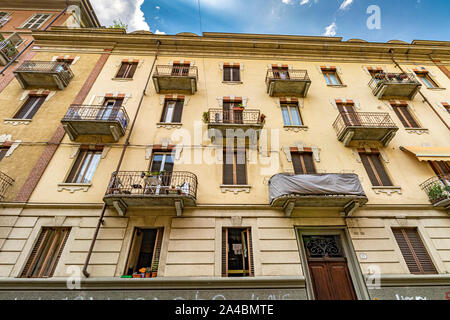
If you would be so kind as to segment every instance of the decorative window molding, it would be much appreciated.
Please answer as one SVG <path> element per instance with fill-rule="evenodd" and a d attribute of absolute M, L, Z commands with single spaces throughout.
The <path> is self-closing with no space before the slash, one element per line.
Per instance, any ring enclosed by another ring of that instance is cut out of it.
<path fill-rule="evenodd" d="M 21 119 L 8 118 L 4 119 L 4 124 L 10 124 L 14 126 L 21 125 L 27 125 L 33 120 L 31 119 Z"/>
<path fill-rule="evenodd" d="M 182 60 L 171 60 L 170 62 L 169 60 L 169 65 L 173 66 L 173 64 L 189 64 L 190 66 L 194 66 L 195 64 L 195 62 L 194 61 Z"/>
<path fill-rule="evenodd" d="M 80 57 L 81 56 L 77 56 L 66 55 L 62 56 L 53 56 L 51 61 L 55 62 L 56 61 L 59 59 L 62 60 L 62 59 L 67 60 L 72 60 L 71 65 L 74 65 L 79 61 Z"/>
<path fill-rule="evenodd" d="M 169 95 L 160 95 L 160 106 L 163 106 L 166 100 L 183 100 L 184 102 L 183 107 L 188 105 L 191 97 L 189 96 L 176 94 L 173 94 Z"/>
<path fill-rule="evenodd" d="M 19 146 L 22 142 L 22 140 L 17 140 L 13 141 L 12 139 L 12 135 L 8 134 L 2 134 L 4 135 L 0 135 L 0 145 L 7 147 L 9 146 L 8 150 L 5 155 L 4 157 L 9 157 Z"/>
<path fill-rule="evenodd" d="M 71 193 L 75 193 L 73 192 L 80 191 L 87 192 L 90 187 L 93 184 L 89 183 L 88 184 L 78 183 L 60 183 L 59 182 L 57 191 L 60 192 L 64 190 L 66 190 L 70 192 Z"/>
<path fill-rule="evenodd" d="M 219 100 L 219 106 L 222 107 L 223 107 L 223 102 L 226 101 L 232 101 L 236 102 L 238 101 L 242 101 L 242 106 L 245 107 L 247 106 L 248 98 L 249 97 L 231 96 L 222 96 L 217 98 L 218 102 Z"/>
<path fill-rule="evenodd" d="M 168 123 L 162 122 L 158 122 L 156 125 L 157 128 L 164 128 L 169 130 L 174 129 L 180 129 L 182 127 L 182 123 L 174 123 L 166 122 Z"/>
<path fill-rule="evenodd" d="M 301 126 L 303 125 L 297 126 L 293 125 L 289 126 L 288 125 L 284 125 L 283 128 L 286 131 L 291 132 L 289 131 L 295 132 L 308 131 L 309 127 L 307 126 Z"/>
<path fill-rule="evenodd" d="M 114 93 L 107 93 L 99 95 L 94 95 L 91 99 L 90 105 L 91 104 L 92 104 L 96 97 L 97 99 L 97 103 L 101 106 L 104 102 L 106 98 L 116 99 L 121 98 L 123 99 L 123 103 L 122 105 L 126 104 L 129 99 L 130 99 L 132 95 L 130 94 L 120 93 L 116 92 Z"/>
<path fill-rule="evenodd" d="M 220 185 L 221 192 L 223 193 L 228 192 L 232 192 L 236 195 L 240 192 L 250 193 L 251 185 Z"/>
<path fill-rule="evenodd" d="M 336 98 L 334 99 L 330 99 L 330 102 L 337 111 L 338 109 L 337 104 L 339 103 L 348 104 L 352 104 L 354 105 L 356 109 L 361 110 L 361 107 L 359 101 L 354 99 Z"/>
<path fill-rule="evenodd" d="M 288 71 L 292 71 L 293 70 L 293 66 L 288 64 L 268 64 L 268 69 L 277 68 L 288 68 Z"/>
<path fill-rule="evenodd" d="M 244 71 L 244 63 L 228 62 L 223 62 L 219 63 L 220 70 L 223 71 L 224 64 L 226 66 L 239 66 L 241 72 Z"/>
<path fill-rule="evenodd" d="M 377 147 L 368 146 L 364 146 L 364 144 L 362 144 L 356 148 L 352 148 L 352 153 L 357 163 L 362 163 L 362 161 L 360 155 L 358 148 L 361 149 L 364 149 L 365 153 L 376 153 L 380 154 L 381 159 L 386 163 L 388 163 L 390 162 L 384 150 L 376 148 Z"/>
<path fill-rule="evenodd" d="M 281 97 L 279 98 L 275 98 L 275 103 L 278 108 L 281 108 L 281 104 L 284 103 L 285 103 L 292 104 L 290 103 L 298 104 L 299 109 L 300 108 L 304 108 L 304 101 L 302 98 L 290 97 Z"/>
<path fill-rule="evenodd" d="M 317 146 L 306 147 L 300 142 L 296 142 L 295 147 L 291 147 L 286 145 L 282 147 L 282 151 L 284 152 L 288 162 L 292 162 L 292 159 L 291 152 L 312 152 L 314 161 L 316 162 L 320 162 L 320 148 L 316 147 Z"/>
<path fill-rule="evenodd" d="M 115 65 L 117 68 L 121 66 L 123 62 L 124 63 L 137 63 L 137 68 L 139 68 L 143 65 L 145 60 L 141 59 L 137 59 L 132 57 L 127 57 L 129 58 L 118 59 L 115 64 Z"/>
<path fill-rule="evenodd" d="M 426 128 L 405 128 L 406 132 L 410 134 L 419 134 L 417 135 L 428 134 L 429 132 L 430 131 Z"/>
<path fill-rule="evenodd" d="M 46 96 L 46 97 L 45 101 L 47 102 L 48 101 L 55 95 L 56 91 L 52 91 L 45 89 L 38 89 L 36 90 L 28 90 L 24 91 L 20 99 L 20 101 L 26 100 L 30 95 L 35 96 Z"/>
<path fill-rule="evenodd" d="M 371 71 L 376 71 L 380 72 L 387 73 L 387 70 L 385 66 L 362 66 L 363 70 L 370 76 L 372 76 L 370 72 Z"/>
<path fill-rule="evenodd" d="M 402 194 L 402 190 L 401 187 L 397 186 L 372 186 L 372 190 L 377 194 L 381 194 L 383 193 L 388 195 L 389 196 L 390 196 L 395 193 Z"/>

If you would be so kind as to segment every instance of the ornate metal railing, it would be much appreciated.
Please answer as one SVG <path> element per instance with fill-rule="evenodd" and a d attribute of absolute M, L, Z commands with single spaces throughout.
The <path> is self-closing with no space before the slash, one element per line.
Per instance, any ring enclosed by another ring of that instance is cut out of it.
<path fill-rule="evenodd" d="M 182 171 L 160 172 L 138 171 L 119 171 L 112 174 L 111 180 L 107 190 L 106 195 L 123 195 L 164 196 L 169 195 L 188 196 L 196 198 L 197 186 L 197 176 L 190 172 Z"/>
<path fill-rule="evenodd" d="M 118 121 L 125 131 L 129 123 L 129 118 L 126 111 L 124 107 L 109 107 L 101 105 L 71 105 L 64 117 L 61 121 L 77 121 L 81 120 L 104 121 Z"/>
<path fill-rule="evenodd" d="M 19 53 L 16 47 L 17 46 L 24 41 L 23 40 L 17 33 L 13 33 L 12 35 L 7 38 L 9 39 L 1 39 L 4 40 L 0 42 L 0 53 L 8 63 L 10 61 Z"/>
<path fill-rule="evenodd" d="M 208 114 L 208 124 L 233 124 L 256 125 L 261 124 L 263 119 L 262 118 L 259 110 L 247 109 L 239 110 L 229 109 L 231 110 L 215 109 L 209 109 Z"/>
<path fill-rule="evenodd" d="M 3 201 L 6 196 L 8 190 L 12 185 L 14 181 L 15 180 L 11 178 L 7 175 L 1 172 L 0 173 L 0 201 Z"/>
<path fill-rule="evenodd" d="M 268 69 L 266 75 L 266 84 L 269 84 L 270 81 L 275 80 L 283 80 L 304 81 L 310 81 L 310 79 L 308 75 L 307 70 L 300 70 L 298 69 L 281 71 L 277 70 Z"/>
<path fill-rule="evenodd" d="M 396 124 L 393 121 L 388 113 L 382 113 L 360 112 L 341 112 L 338 116 L 333 124 L 333 127 L 339 136 L 347 127 L 352 127 L 381 128 L 397 128 Z"/>
<path fill-rule="evenodd" d="M 412 73 L 384 73 L 382 72 L 374 75 L 369 83 L 369 87 L 375 92 L 378 88 L 384 84 L 420 84 Z"/>
<path fill-rule="evenodd" d="M 47 73 L 51 73 L 60 74 L 65 80 L 69 80 L 73 77 L 73 73 L 69 65 L 64 62 L 44 61 L 25 61 L 17 68 L 16 72 L 22 72 Z"/>
<path fill-rule="evenodd" d="M 435 176 L 423 182 L 420 186 L 425 192 L 428 196 L 431 203 L 434 204 L 450 198 L 450 175 L 441 175 L 439 176 Z"/>
<path fill-rule="evenodd" d="M 193 77 L 198 80 L 198 70 L 196 66 L 185 66 L 161 65 L 157 65 L 153 76 L 181 77 Z"/>

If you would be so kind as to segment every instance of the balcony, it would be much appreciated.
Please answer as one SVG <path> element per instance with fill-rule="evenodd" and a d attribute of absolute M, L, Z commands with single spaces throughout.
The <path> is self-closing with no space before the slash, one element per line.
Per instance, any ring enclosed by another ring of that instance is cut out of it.
<path fill-rule="evenodd" d="M 0 173 L 0 201 L 2 201 L 6 198 L 8 190 L 12 185 L 14 182 L 14 180 L 7 175 L 1 172 Z"/>
<path fill-rule="evenodd" d="M 405 99 L 412 100 L 421 88 L 421 85 L 419 81 L 417 81 L 413 74 L 409 73 L 378 73 L 373 77 L 369 83 L 369 87 L 371 88 L 374 95 L 379 99 Z"/>
<path fill-rule="evenodd" d="M 420 185 L 425 192 L 429 198 L 430 202 L 436 207 L 443 207 L 450 211 L 450 175 L 443 175 L 439 176 L 436 176 L 429 179 L 424 182 Z"/>
<path fill-rule="evenodd" d="M 5 65 L 9 63 L 18 53 L 19 52 L 16 47 L 22 43 L 23 39 L 16 33 L 11 34 L 7 39 L 4 39 L 2 35 L 0 33 L 0 63 L 1 65 Z"/>
<path fill-rule="evenodd" d="M 270 205 L 273 207 L 282 208 L 288 217 L 292 216 L 294 208 L 325 207 L 332 207 L 340 209 L 343 216 L 351 216 L 355 209 L 365 204 L 368 200 L 357 175 L 355 174 L 301 174 L 297 175 L 293 174 L 282 173 L 272 176 L 269 182 L 269 191 Z"/>
<path fill-rule="evenodd" d="M 74 75 L 69 66 L 63 62 L 39 61 L 26 61 L 14 71 L 16 78 L 24 89 L 33 88 L 57 89 L 62 90 L 67 87 Z"/>
<path fill-rule="evenodd" d="M 338 116 L 333 125 L 334 128 L 337 134 L 338 140 L 343 142 L 346 147 L 355 141 L 375 141 L 380 142 L 383 146 L 387 146 L 391 140 L 392 140 L 399 128 L 395 124 L 388 113 L 373 113 L 349 112 L 347 113 L 341 112 Z"/>
<path fill-rule="evenodd" d="M 271 69 L 267 70 L 266 79 L 267 93 L 271 96 L 293 96 L 306 97 L 309 88 L 311 84 L 311 81 L 306 70 L 290 70 L 282 73 Z"/>
<path fill-rule="evenodd" d="M 161 65 L 157 65 L 153 77 L 154 86 L 157 93 L 179 93 L 194 94 L 197 90 L 198 72 L 197 67 L 193 66 L 181 66 Z"/>
<path fill-rule="evenodd" d="M 116 142 L 123 136 L 125 135 L 126 129 L 129 123 L 129 118 L 124 107 L 108 107 L 100 105 L 71 105 L 61 122 L 66 132 L 72 141 L 77 141 L 79 136 L 83 136 L 90 135 L 94 136 L 101 135 L 111 139 Z"/>
<path fill-rule="evenodd" d="M 196 175 L 192 173 L 183 171 L 163 172 L 133 171 L 120 171 L 112 174 L 111 180 L 103 200 L 108 205 L 113 205 L 120 215 L 125 215 L 128 208 L 145 207 L 172 207 L 176 209 L 177 216 L 181 216 L 182 211 L 185 206 L 191 207 L 196 205 L 197 179 Z"/>

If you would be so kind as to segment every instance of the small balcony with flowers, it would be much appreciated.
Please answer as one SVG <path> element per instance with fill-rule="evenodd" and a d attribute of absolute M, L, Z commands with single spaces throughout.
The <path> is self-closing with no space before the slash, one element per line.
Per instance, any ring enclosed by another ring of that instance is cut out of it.
<path fill-rule="evenodd" d="M 415 77 L 412 73 L 390 73 L 381 72 L 374 74 L 371 80 L 368 85 L 372 89 L 372 93 L 379 99 L 403 99 L 412 100 L 419 91 L 422 85 Z"/>

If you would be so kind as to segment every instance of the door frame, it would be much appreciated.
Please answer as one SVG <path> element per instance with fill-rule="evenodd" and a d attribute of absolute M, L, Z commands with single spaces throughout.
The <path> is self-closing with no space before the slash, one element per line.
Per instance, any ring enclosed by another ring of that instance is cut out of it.
<path fill-rule="evenodd" d="M 339 235 L 347 263 L 348 268 L 356 295 L 359 300 L 370 300 L 370 298 L 364 277 L 353 246 L 349 239 L 351 239 L 346 227 L 295 227 L 296 235 L 300 256 L 302 269 L 306 282 L 306 286 L 307 296 L 310 301 L 315 299 L 313 287 L 307 258 L 302 235 Z"/>

